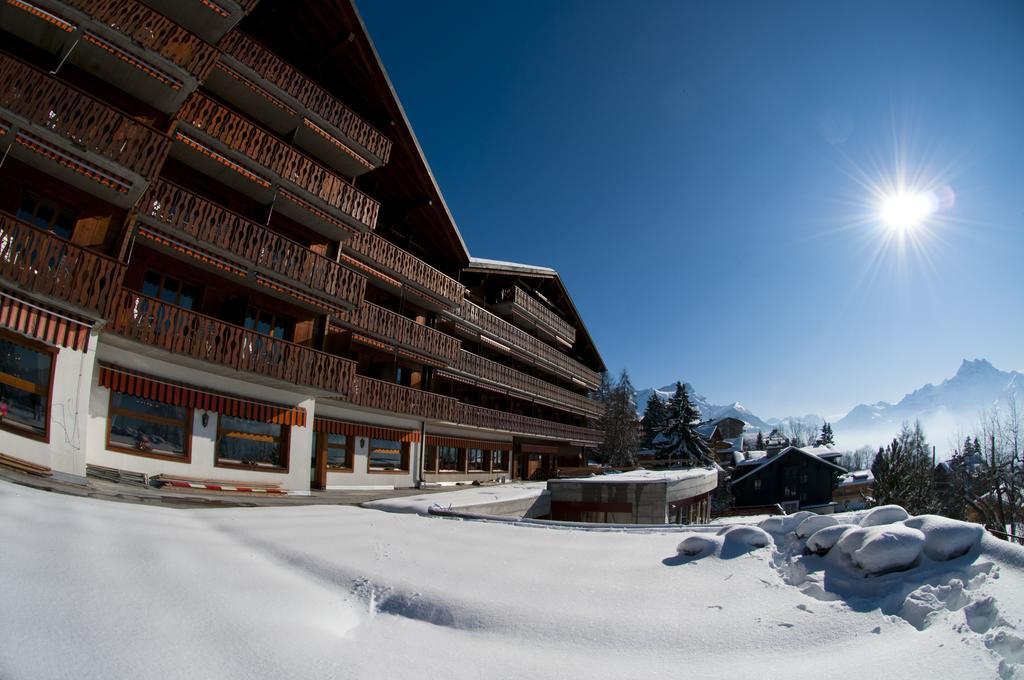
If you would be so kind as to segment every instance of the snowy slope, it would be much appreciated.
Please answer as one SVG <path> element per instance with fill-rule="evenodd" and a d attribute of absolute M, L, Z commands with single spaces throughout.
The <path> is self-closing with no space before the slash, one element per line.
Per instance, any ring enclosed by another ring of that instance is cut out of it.
<path fill-rule="evenodd" d="M 0 484 L 0 584 L 0 677 L 12 680 L 147 678 L 556 678 L 711 677 L 802 678 L 990 678 L 1018 678 L 1024 598 L 1024 550 L 987 538 L 979 549 L 928 575 L 928 584 L 912 573 L 860 580 L 859 594 L 829 592 L 829 579 L 800 570 L 816 568 L 770 547 L 690 558 L 676 554 L 681 533 L 590 532 L 448 520 L 340 506 L 180 510 L 69 497 Z M 956 578 L 963 586 L 954 599 L 948 586 Z M 936 614 L 927 622 L 918 604 Z"/>

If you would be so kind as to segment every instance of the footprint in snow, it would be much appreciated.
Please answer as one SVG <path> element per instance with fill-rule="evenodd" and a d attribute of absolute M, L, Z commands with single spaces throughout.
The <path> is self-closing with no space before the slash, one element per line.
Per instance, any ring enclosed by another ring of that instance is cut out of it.
<path fill-rule="evenodd" d="M 780 626 L 778 627 L 791 628 L 795 627 L 795 624 L 788 623 L 784 622 L 781 622 L 776 625 Z"/>
<path fill-rule="evenodd" d="M 720 611 L 724 610 L 723 606 L 719 605 L 710 605 L 706 608 L 711 609 L 716 609 Z"/>
<path fill-rule="evenodd" d="M 812 614 L 814 613 L 807 605 L 803 604 L 799 604 L 795 606 L 799 610 L 803 611 L 807 613 Z"/>
<path fill-rule="evenodd" d="M 873 634 L 881 634 L 881 627 L 879 626 L 874 627 L 870 632 Z"/>

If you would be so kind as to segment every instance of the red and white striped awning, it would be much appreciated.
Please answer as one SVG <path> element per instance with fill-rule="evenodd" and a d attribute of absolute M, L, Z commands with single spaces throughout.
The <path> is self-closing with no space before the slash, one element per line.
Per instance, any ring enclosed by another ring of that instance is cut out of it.
<path fill-rule="evenodd" d="M 332 434 L 340 434 L 413 443 L 419 443 L 421 433 L 417 430 L 410 430 L 358 423 L 320 417 L 316 417 L 314 421 L 314 431 Z"/>
<path fill-rule="evenodd" d="M 0 326 L 51 345 L 69 348 L 78 351 L 85 351 L 88 345 L 91 323 L 87 320 L 39 303 L 33 302 L 6 291 L 0 291 Z"/>
<path fill-rule="evenodd" d="M 273 404 L 214 392 L 145 375 L 112 365 L 100 365 L 99 385 L 116 391 L 159 402 L 211 411 L 240 418 L 292 426 L 306 426 L 306 414 L 304 409 Z"/>

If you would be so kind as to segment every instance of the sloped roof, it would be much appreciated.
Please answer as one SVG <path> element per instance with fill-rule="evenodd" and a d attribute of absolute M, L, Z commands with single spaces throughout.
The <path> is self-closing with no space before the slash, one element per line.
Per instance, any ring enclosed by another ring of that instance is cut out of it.
<path fill-rule="evenodd" d="M 761 463 L 755 466 L 753 470 L 730 482 L 730 485 L 734 485 L 747 478 L 765 469 L 777 461 L 788 455 L 803 455 L 822 464 L 836 469 L 844 473 L 847 472 L 845 468 L 830 462 L 819 456 L 808 453 L 802 449 L 792 446 L 788 446 L 776 455 L 766 459 Z"/>

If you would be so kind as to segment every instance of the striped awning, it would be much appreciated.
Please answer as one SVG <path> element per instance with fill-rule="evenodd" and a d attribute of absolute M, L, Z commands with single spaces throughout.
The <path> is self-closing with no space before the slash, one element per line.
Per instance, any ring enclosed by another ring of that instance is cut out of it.
<path fill-rule="evenodd" d="M 100 365 L 99 385 L 116 391 L 159 402 L 211 411 L 235 417 L 292 426 L 306 426 L 305 410 L 295 407 L 284 406 L 218 393 L 157 378 L 112 365 Z"/>
<path fill-rule="evenodd" d="M 426 441 L 428 446 L 445 446 L 457 448 L 474 448 L 487 450 L 512 451 L 512 442 L 502 442 L 459 438 L 433 435 L 428 435 Z"/>
<path fill-rule="evenodd" d="M 68 314 L 38 303 L 28 301 L 5 291 L 0 291 L 0 326 L 49 344 L 85 352 L 88 343 L 91 324 L 84 319 L 79 320 Z"/>
<path fill-rule="evenodd" d="M 323 433 L 391 440 L 412 443 L 419 443 L 421 433 L 417 430 L 409 430 L 351 422 L 321 417 L 315 417 L 314 422 L 314 431 Z"/>
<path fill-rule="evenodd" d="M 524 453 L 551 455 L 557 455 L 561 453 L 561 449 L 557 446 L 523 443 L 520 450 Z"/>

